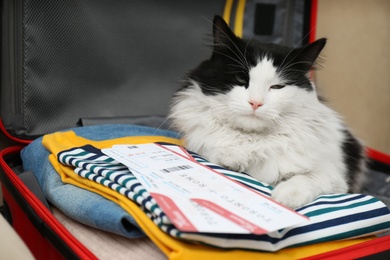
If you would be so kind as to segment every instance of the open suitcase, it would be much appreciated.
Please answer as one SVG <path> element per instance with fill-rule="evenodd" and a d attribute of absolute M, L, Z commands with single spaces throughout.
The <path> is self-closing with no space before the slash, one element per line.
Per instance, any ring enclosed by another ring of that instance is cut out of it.
<path fill-rule="evenodd" d="M 76 238 L 53 214 L 33 174 L 24 170 L 20 154 L 23 147 L 42 135 L 65 129 L 102 124 L 134 124 L 168 129 L 170 124 L 164 121 L 170 98 L 179 85 L 177 82 L 183 74 L 209 55 L 209 51 L 204 46 L 204 37 L 210 32 L 212 16 L 221 13 L 238 35 L 294 46 L 314 40 L 315 32 L 316 1 L 268 1 L 264 0 L 242 1 L 182 1 L 178 0 L 162 1 L 101 1 L 3 0 L 2 5 L 2 18 L 1 128 L 5 136 L 17 144 L 1 151 L 0 161 L 2 170 L 0 174 L 4 201 L 3 214 L 27 245 L 37 259 L 97 259 L 96 255 Z M 311 255 L 310 259 L 348 259 L 366 257 L 390 257 L 390 235 L 316 255 Z M 383 179 L 388 178 L 390 171 L 390 156 L 368 148 L 372 171 Z"/>

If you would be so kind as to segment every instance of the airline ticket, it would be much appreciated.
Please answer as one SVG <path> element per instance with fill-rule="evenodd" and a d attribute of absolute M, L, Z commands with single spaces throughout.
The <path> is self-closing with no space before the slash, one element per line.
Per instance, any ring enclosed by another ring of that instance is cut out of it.
<path fill-rule="evenodd" d="M 117 145 L 111 148 L 101 150 L 107 155 L 127 166 L 134 175 L 148 191 L 177 229 L 181 231 L 190 232 L 215 233 L 244 234 L 264 234 L 298 224 L 308 220 L 308 218 L 296 212 L 281 205 L 267 197 L 239 183 L 212 169 L 197 162 L 183 149 L 177 146 L 163 146 L 158 144 L 150 143 L 138 145 Z"/>

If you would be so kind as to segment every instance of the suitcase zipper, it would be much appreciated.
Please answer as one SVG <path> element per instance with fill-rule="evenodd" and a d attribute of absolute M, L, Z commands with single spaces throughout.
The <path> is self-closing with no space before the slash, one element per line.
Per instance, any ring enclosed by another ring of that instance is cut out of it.
<path fill-rule="evenodd" d="M 23 11 L 24 9 L 22 0 L 9 0 L 7 1 L 3 1 L 3 18 L 2 35 L 3 39 L 2 50 L 2 72 L 1 79 L 2 83 L 1 90 L 2 99 L 1 106 L 1 119 L 7 131 L 17 136 L 20 133 L 25 133 L 23 109 L 23 65 Z"/>

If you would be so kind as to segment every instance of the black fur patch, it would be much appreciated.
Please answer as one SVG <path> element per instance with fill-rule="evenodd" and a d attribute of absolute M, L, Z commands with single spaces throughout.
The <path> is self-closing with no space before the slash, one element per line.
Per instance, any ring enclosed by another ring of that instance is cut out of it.
<path fill-rule="evenodd" d="M 345 139 L 342 145 L 342 149 L 344 154 L 344 162 L 347 166 L 348 170 L 347 175 L 349 185 L 352 186 L 356 183 L 358 178 L 359 178 L 358 174 L 365 174 L 362 171 L 362 160 L 365 161 L 365 153 L 364 148 L 356 138 L 347 130 L 344 131 Z"/>
<path fill-rule="evenodd" d="M 326 39 L 321 39 L 311 44 L 301 48 L 291 48 L 274 44 L 267 44 L 261 43 L 255 40 L 244 40 L 236 37 L 221 17 L 216 16 L 214 20 L 213 34 L 214 38 L 213 52 L 211 58 L 203 62 L 199 66 L 189 73 L 188 78 L 199 83 L 202 90 L 205 95 L 213 95 L 227 93 L 235 86 L 249 87 L 249 72 L 252 67 L 256 66 L 259 60 L 266 57 L 273 60 L 273 63 L 279 73 L 288 81 L 288 85 L 295 85 L 309 91 L 313 90 L 307 75 L 310 70 L 314 67 L 317 57 L 326 43 Z"/>

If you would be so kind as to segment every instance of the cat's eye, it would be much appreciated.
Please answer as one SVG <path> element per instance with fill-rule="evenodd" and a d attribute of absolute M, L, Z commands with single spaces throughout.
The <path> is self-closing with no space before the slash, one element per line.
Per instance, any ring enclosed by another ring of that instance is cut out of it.
<path fill-rule="evenodd" d="M 270 86 L 270 89 L 281 89 L 285 87 L 286 86 L 281 84 L 278 84 Z"/>
<path fill-rule="evenodd" d="M 236 75 L 236 80 L 239 84 L 246 85 L 248 82 L 247 78 L 245 76 L 241 75 Z"/>

